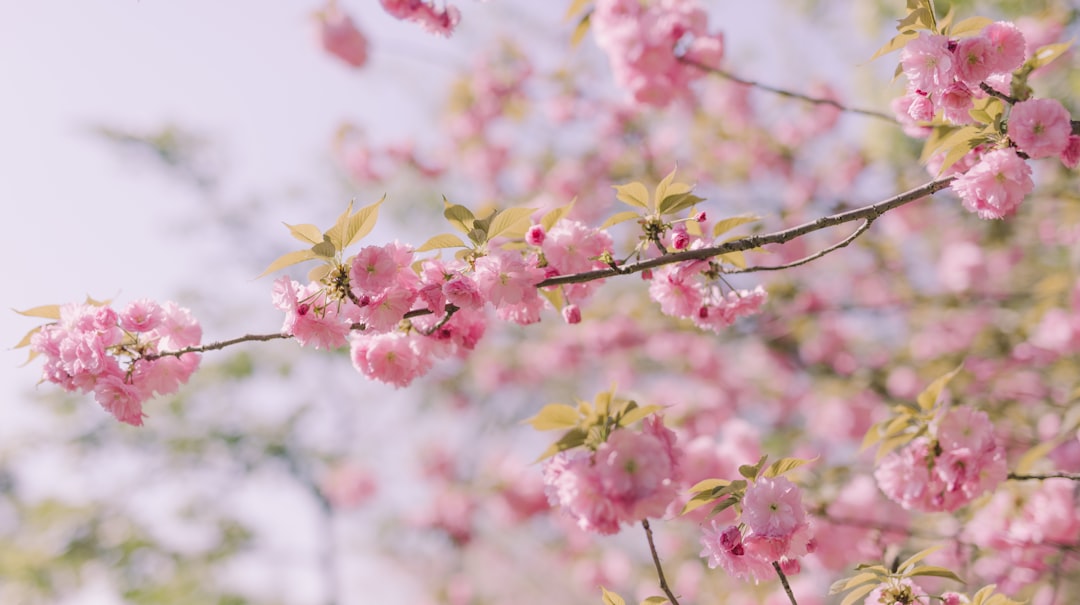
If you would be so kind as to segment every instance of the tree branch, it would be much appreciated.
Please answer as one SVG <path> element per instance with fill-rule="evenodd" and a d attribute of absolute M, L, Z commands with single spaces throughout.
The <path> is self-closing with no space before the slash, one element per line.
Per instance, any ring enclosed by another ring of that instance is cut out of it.
<path fill-rule="evenodd" d="M 1042 480 L 1056 478 L 1062 478 L 1076 481 L 1080 481 L 1080 473 L 1059 472 L 1055 472 L 1043 474 L 1019 474 L 1011 472 L 1007 474 L 1007 479 L 1012 480 Z"/>
<path fill-rule="evenodd" d="M 767 92 L 817 105 L 827 105 L 844 112 L 857 114 L 882 120 L 895 124 L 899 123 L 895 117 L 882 112 L 849 107 L 833 99 L 818 97 L 814 97 L 801 93 L 775 87 L 737 76 L 726 71 L 706 65 L 685 57 L 679 57 L 678 61 L 734 82 L 759 89 Z"/>
<path fill-rule="evenodd" d="M 669 587 L 666 580 L 654 542 L 651 528 L 647 519 L 642 519 L 642 525 L 646 533 L 648 543 L 651 554 L 657 573 L 660 587 L 663 591 L 672 605 L 679 605 L 678 600 Z"/>
<path fill-rule="evenodd" d="M 785 591 L 792 605 L 798 605 L 789 583 L 778 562 L 773 560 L 772 564 L 779 577 Z"/>
<path fill-rule="evenodd" d="M 763 271 L 772 271 L 786 269 L 806 264 L 822 257 L 829 253 L 841 248 L 846 247 L 863 233 L 868 230 L 874 219 L 868 217 L 853 233 L 841 241 L 816 253 L 795 261 L 781 265 L 771 266 L 757 266 L 726 272 L 730 274 L 745 273 Z"/>

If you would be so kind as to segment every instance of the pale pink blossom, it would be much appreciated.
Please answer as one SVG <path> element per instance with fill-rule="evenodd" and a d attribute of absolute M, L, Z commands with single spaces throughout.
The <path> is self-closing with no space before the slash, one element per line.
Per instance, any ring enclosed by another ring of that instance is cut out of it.
<path fill-rule="evenodd" d="M 981 36 L 976 36 L 959 40 L 954 51 L 956 62 L 956 75 L 959 80 L 970 87 L 976 87 L 994 71 L 1006 71 L 992 69 L 1001 61 L 994 56 L 995 46 L 991 39 Z"/>
<path fill-rule="evenodd" d="M 360 68 L 366 64 L 368 57 L 368 45 L 366 37 L 358 30 L 350 16 L 338 8 L 336 3 L 332 2 L 325 8 L 316 14 L 319 38 L 322 46 L 328 52 L 354 68 Z"/>
<path fill-rule="evenodd" d="M 282 327 L 282 332 L 293 336 L 301 346 L 312 346 L 317 349 L 333 350 L 345 345 L 356 316 L 356 310 L 351 304 L 344 301 L 327 301 L 325 294 L 319 284 L 313 283 L 304 286 L 284 275 L 273 283 L 273 302 L 275 307 L 285 312 L 285 318 Z"/>
<path fill-rule="evenodd" d="M 358 298 L 368 295 L 375 295 L 405 279 L 407 283 L 418 280 L 410 267 L 413 259 L 412 250 L 407 246 L 394 242 L 381 246 L 365 246 L 354 256 L 350 269 L 350 286 Z"/>
<path fill-rule="evenodd" d="M 1075 169 L 1080 163 L 1080 136 L 1074 135 L 1070 135 L 1066 145 L 1062 152 L 1060 158 L 1063 165 L 1070 169 Z"/>
<path fill-rule="evenodd" d="M 955 62 L 953 54 L 949 49 L 949 40 L 945 36 L 920 32 L 918 37 L 907 44 L 900 54 L 900 62 L 904 73 L 915 90 L 932 94 L 939 92 L 952 83 L 955 73 Z"/>
<path fill-rule="evenodd" d="M 1042 98 L 1028 100 L 1017 103 L 1012 107 L 1008 120 L 1008 136 L 1020 150 L 1032 158 L 1040 158 L 1060 155 L 1066 150 L 1072 131 L 1070 114 L 1057 99 Z"/>
<path fill-rule="evenodd" d="M 391 16 L 401 20 L 411 21 L 420 24 L 427 32 L 449 37 L 460 20 L 460 10 L 455 6 L 446 3 L 442 9 L 437 8 L 427 1 L 421 0 L 380 0 L 383 7 Z"/>
<path fill-rule="evenodd" d="M 742 517 L 752 533 L 759 536 L 782 537 L 790 537 L 798 528 L 807 522 L 799 488 L 784 477 L 767 478 L 762 476 L 748 488 L 742 501 L 743 509 Z"/>
<path fill-rule="evenodd" d="M 973 123 L 974 119 L 970 116 L 969 112 L 973 107 L 973 93 L 964 83 L 957 81 L 945 87 L 938 95 L 938 104 L 943 111 L 943 118 L 955 124 L 966 124 Z"/>
<path fill-rule="evenodd" d="M 720 567 L 732 576 L 745 581 L 760 581 L 768 579 L 775 573 L 769 560 L 756 556 L 749 552 L 743 541 L 742 534 L 737 525 L 730 525 L 722 528 L 714 521 L 710 526 L 703 528 L 701 542 L 704 548 L 700 555 L 707 558 L 709 568 Z"/>
<path fill-rule="evenodd" d="M 143 420 L 142 402 L 147 399 L 147 395 L 134 385 L 125 381 L 124 377 L 117 375 L 104 376 L 94 387 L 95 398 L 102 407 L 120 421 L 135 426 L 142 426 Z"/>
<path fill-rule="evenodd" d="M 367 377 L 400 387 L 408 386 L 414 380 L 429 371 L 433 363 L 430 353 L 429 345 L 425 343 L 427 339 L 414 333 L 391 332 L 380 334 L 354 333 L 351 338 L 351 357 L 354 367 Z"/>
<path fill-rule="evenodd" d="M 982 156 L 976 165 L 952 182 L 951 187 L 960 197 L 965 208 L 985 219 L 997 219 L 1013 214 L 1025 197 L 1034 188 L 1030 166 L 1011 149 L 1001 149 L 988 152 Z"/>
<path fill-rule="evenodd" d="M 119 324 L 121 328 L 129 332 L 147 332 L 156 328 L 163 321 L 163 313 L 159 304 L 149 299 L 141 299 L 129 303 L 119 315 Z"/>
<path fill-rule="evenodd" d="M 476 260 L 474 277 L 477 287 L 484 298 L 492 303 L 500 319 L 516 322 L 522 325 L 539 321 L 539 313 L 543 306 L 543 302 L 535 285 L 545 278 L 545 273 L 531 261 L 527 262 L 519 254 L 500 250 Z"/>
<path fill-rule="evenodd" d="M 652 299 L 660 304 L 661 310 L 666 315 L 683 318 L 695 316 L 702 307 L 703 297 L 703 287 L 697 279 L 680 270 L 678 264 L 664 266 L 655 270 L 649 287 L 649 294 Z"/>
<path fill-rule="evenodd" d="M 988 59 L 989 70 L 993 73 L 1010 73 L 1020 67 L 1024 60 L 1026 43 L 1024 36 L 1016 26 L 1009 22 L 995 22 L 985 27 L 981 35 L 990 42 L 991 50 Z"/>

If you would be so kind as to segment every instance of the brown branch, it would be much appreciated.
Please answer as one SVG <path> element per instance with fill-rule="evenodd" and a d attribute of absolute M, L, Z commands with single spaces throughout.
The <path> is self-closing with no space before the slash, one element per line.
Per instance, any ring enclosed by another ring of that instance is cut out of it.
<path fill-rule="evenodd" d="M 1080 481 L 1080 473 L 1059 472 L 1055 472 L 1043 474 L 1019 474 L 1011 472 L 1007 475 L 1007 479 L 1012 480 L 1041 480 L 1057 478 L 1062 478 L 1076 481 Z"/>
<path fill-rule="evenodd" d="M 772 271 L 786 269 L 806 264 L 820 258 L 833 251 L 847 246 L 862 234 L 868 230 L 874 219 L 868 217 L 854 232 L 840 242 L 811 255 L 805 257 L 796 261 L 780 265 L 772 266 L 757 266 L 725 272 L 729 274 L 763 271 Z"/>
<path fill-rule="evenodd" d="M 772 564 L 780 579 L 784 589 L 792 605 L 798 605 L 789 583 L 778 562 L 773 560 Z"/>
<path fill-rule="evenodd" d="M 737 83 L 752 87 L 781 96 L 817 105 L 827 105 L 844 112 L 857 114 L 882 120 L 895 124 L 899 123 L 895 117 L 882 112 L 849 107 L 833 99 L 820 97 L 814 97 L 801 93 L 775 87 L 737 76 L 726 71 L 700 63 L 686 57 L 679 57 L 678 60 L 683 63 L 697 68 Z"/>
<path fill-rule="evenodd" d="M 772 244 L 781 244 L 813 232 L 849 222 L 860 220 L 865 221 L 854 233 L 835 245 L 811 256 L 784 266 L 772 267 L 757 267 L 739 272 L 776 270 L 807 263 L 848 244 L 868 229 L 871 223 L 888 211 L 929 196 L 949 186 L 955 177 L 946 177 L 928 183 L 880 202 L 833 215 L 822 217 L 814 221 L 764 235 L 755 235 L 729 241 L 714 247 L 679 251 L 625 265 L 548 278 L 536 284 L 538 288 L 593 281 L 618 275 L 632 274 L 664 265 L 691 260 L 701 260 L 736 251 L 744 251 Z M 239 343 L 293 338 L 288 333 L 248 335 L 198 346 L 146 355 L 141 358 L 148 361 L 164 357 L 218 350 Z M 403 315 L 405 319 L 431 314 L 430 309 L 415 309 Z M 352 330 L 363 330 L 367 327 L 360 322 L 351 326 Z M 448 320 L 452 305 L 447 305 Z"/>
<path fill-rule="evenodd" d="M 985 82 L 981 82 L 978 87 L 988 95 L 992 97 L 997 98 L 1011 105 L 1014 105 L 1020 101 L 1016 98 L 1000 92 L 993 88 Z"/>
<path fill-rule="evenodd" d="M 652 531 L 647 519 L 642 519 L 642 525 L 645 530 L 650 551 L 658 576 L 660 587 L 663 591 L 672 605 L 679 605 L 678 600 L 669 587 L 666 580 L 657 551 L 655 547 Z"/>
<path fill-rule="evenodd" d="M 669 264 L 691 260 L 703 260 L 731 252 L 748 250 L 771 244 L 781 244 L 815 231 L 857 220 L 875 220 L 888 211 L 918 200 L 948 187 L 955 178 L 951 176 L 933 181 L 883 201 L 844 212 L 823 217 L 794 227 L 763 235 L 755 235 L 729 241 L 714 247 L 684 250 L 622 266 L 618 271 L 611 269 L 600 269 L 574 274 L 552 277 L 538 283 L 536 287 L 544 287 L 587 282 L 618 275 L 638 272 Z"/>

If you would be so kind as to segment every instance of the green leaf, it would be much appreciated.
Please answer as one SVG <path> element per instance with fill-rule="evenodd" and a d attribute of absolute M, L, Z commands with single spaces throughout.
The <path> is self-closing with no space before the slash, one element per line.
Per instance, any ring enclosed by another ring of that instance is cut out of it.
<path fill-rule="evenodd" d="M 713 236 L 714 238 L 741 225 L 760 220 L 760 217 L 752 215 L 743 215 L 728 218 L 718 221 L 713 228 Z"/>
<path fill-rule="evenodd" d="M 467 232 L 468 237 L 477 247 L 487 242 L 487 233 L 485 229 L 476 227 Z"/>
<path fill-rule="evenodd" d="M 573 19 L 578 14 L 586 10 L 591 0 L 573 0 L 564 16 L 564 20 L 569 21 Z"/>
<path fill-rule="evenodd" d="M 907 577 L 928 576 L 933 577 L 939 577 L 953 580 L 964 584 L 963 580 L 952 571 L 944 567 L 932 566 L 921 566 L 904 575 Z"/>
<path fill-rule="evenodd" d="M 328 241 L 338 250 L 342 250 L 344 246 L 343 234 L 349 219 L 352 214 L 353 201 L 350 201 L 346 209 L 336 220 L 334 225 L 328 230 L 323 235 L 322 241 Z"/>
<path fill-rule="evenodd" d="M 588 11 L 579 21 L 571 34 L 570 42 L 571 48 L 575 48 L 583 41 L 589 30 L 591 23 L 592 11 Z"/>
<path fill-rule="evenodd" d="M 831 586 L 828 594 L 836 594 L 843 592 L 861 584 L 868 582 L 875 582 L 875 586 L 881 582 L 881 575 L 871 572 L 864 572 L 851 577 L 842 579 L 834 582 Z"/>
<path fill-rule="evenodd" d="M 600 229 L 605 229 L 614 225 L 631 220 L 641 218 L 641 214 L 635 211 L 622 211 L 607 218 L 600 227 Z"/>
<path fill-rule="evenodd" d="M 876 51 L 869 60 L 872 61 L 880 57 L 903 48 L 911 41 L 918 37 L 918 32 L 910 30 L 901 33 L 895 36 L 888 42 Z"/>
<path fill-rule="evenodd" d="M 871 592 L 879 585 L 876 584 L 867 584 L 857 587 L 851 592 L 841 601 L 841 605 L 852 605 L 861 599 L 862 599 Z"/>
<path fill-rule="evenodd" d="M 576 198 L 569 203 L 570 204 L 558 207 L 546 213 L 542 218 L 540 223 L 545 232 L 550 231 L 557 222 L 568 214 L 572 209 L 576 201 Z"/>
<path fill-rule="evenodd" d="M 581 419 L 581 415 L 576 408 L 565 404 L 557 403 L 553 403 L 544 406 L 539 413 L 527 420 L 536 430 L 558 430 L 571 428 L 577 425 Z"/>
<path fill-rule="evenodd" d="M 523 237 L 525 232 L 528 228 L 530 216 L 536 211 L 536 208 L 525 208 L 518 207 L 514 208 L 510 208 L 497 212 L 492 220 L 487 234 L 488 240 L 504 235 L 511 238 L 518 237 Z"/>
<path fill-rule="evenodd" d="M 647 598 L 642 601 L 641 605 L 661 605 L 670 601 L 667 598 L 662 596 L 652 596 Z"/>
<path fill-rule="evenodd" d="M 539 462 L 560 452 L 584 445 L 588 432 L 580 428 L 573 428 L 560 438 L 558 441 L 547 448 L 535 462 Z"/>
<path fill-rule="evenodd" d="M 770 478 L 778 476 L 809 463 L 816 461 L 819 457 L 811 459 L 802 459 L 789 457 L 780 459 L 769 466 L 764 473 L 764 477 Z"/>
<path fill-rule="evenodd" d="M 662 406 L 654 404 L 635 408 L 618 417 L 618 426 L 622 427 L 626 427 L 664 408 Z"/>
<path fill-rule="evenodd" d="M 648 191 L 644 185 L 639 182 L 634 182 L 623 185 L 612 186 L 616 189 L 616 198 L 620 201 L 632 206 L 648 209 L 648 200 L 649 202 Z"/>
<path fill-rule="evenodd" d="M 926 389 L 918 395 L 917 400 L 919 407 L 924 411 L 930 411 L 934 406 L 940 396 L 941 392 L 948 384 L 962 369 L 962 364 L 944 375 L 938 378 Z"/>
<path fill-rule="evenodd" d="M 289 230 L 292 236 L 302 242 L 309 244 L 317 244 L 323 241 L 323 234 L 315 225 L 309 224 L 291 225 L 283 223 Z"/>
<path fill-rule="evenodd" d="M 737 504 L 738 504 L 738 499 L 729 497 L 718 504 L 710 511 L 710 515 L 715 515 Z"/>
<path fill-rule="evenodd" d="M 712 479 L 707 479 L 700 481 L 690 488 L 689 492 L 694 493 L 699 492 L 710 491 L 716 488 L 725 487 L 731 484 L 730 480 L 716 478 Z"/>
<path fill-rule="evenodd" d="M 740 269 L 745 269 L 747 266 L 744 251 L 732 251 L 734 252 L 725 253 L 717 256 L 716 259 L 720 261 L 734 266 Z"/>
<path fill-rule="evenodd" d="M 287 267 L 306 261 L 318 258 L 312 250 L 308 249 L 306 250 L 300 250 L 287 253 L 279 257 L 271 263 L 269 267 L 256 277 L 259 278 Z"/>
<path fill-rule="evenodd" d="M 879 462 L 888 454 L 897 448 L 908 443 L 917 437 L 917 433 L 905 433 L 892 438 L 886 439 L 879 445 L 879 449 L 875 456 L 875 462 Z"/>
<path fill-rule="evenodd" d="M 741 465 L 738 470 L 740 474 L 747 479 L 752 481 L 757 479 L 758 476 L 767 459 L 767 455 L 763 455 L 755 465 Z"/>
<path fill-rule="evenodd" d="M 328 233 L 323 236 L 325 240 L 311 247 L 311 251 L 318 256 L 328 258 L 333 258 L 335 255 L 338 249 L 335 244 L 331 240 L 331 235 Z"/>
<path fill-rule="evenodd" d="M 1036 50 L 1032 57 L 1027 62 L 1031 69 L 1037 69 L 1050 63 L 1060 57 L 1073 43 L 1072 39 L 1068 42 L 1052 44 L 1043 46 Z"/>
<path fill-rule="evenodd" d="M 674 178 L 677 170 L 677 166 L 662 179 L 655 189 L 653 200 L 658 204 L 670 195 L 676 195 L 690 192 L 691 188 L 688 184 L 674 182 Z"/>
<path fill-rule="evenodd" d="M 467 247 L 465 243 L 455 235 L 451 234 L 440 234 L 432 237 L 417 249 L 416 252 L 423 252 L 438 249 L 461 247 Z"/>
<path fill-rule="evenodd" d="M 18 314 L 26 316 L 57 320 L 60 320 L 60 305 L 41 305 L 25 310 L 12 309 Z"/>
<path fill-rule="evenodd" d="M 985 27 L 993 22 L 991 19 L 980 16 L 974 16 L 963 20 L 955 24 L 950 30 L 948 34 L 951 37 L 961 37 L 975 35 L 979 34 Z"/>
<path fill-rule="evenodd" d="M 342 236 L 343 243 L 340 248 L 343 250 L 348 247 L 359 241 L 372 231 L 377 221 L 379 207 L 385 200 L 385 195 L 375 203 L 360 209 L 350 217 L 344 228 L 344 232 Z"/>
<path fill-rule="evenodd" d="M 920 551 L 907 559 L 896 568 L 898 572 L 903 573 L 928 556 L 941 549 L 942 545 L 939 544 Z"/>
<path fill-rule="evenodd" d="M 689 208 L 703 201 L 705 199 L 688 192 L 670 194 L 661 199 L 658 210 L 662 214 L 673 214 L 685 209 Z"/>
<path fill-rule="evenodd" d="M 625 605 L 624 599 L 616 593 L 608 591 L 607 589 L 601 586 L 602 592 L 602 597 L 603 605 Z"/>
<path fill-rule="evenodd" d="M 473 228 L 475 217 L 469 209 L 460 205 L 452 205 L 444 199 L 444 203 L 446 207 L 444 211 L 444 217 L 457 229 L 464 234 L 468 234 Z"/>

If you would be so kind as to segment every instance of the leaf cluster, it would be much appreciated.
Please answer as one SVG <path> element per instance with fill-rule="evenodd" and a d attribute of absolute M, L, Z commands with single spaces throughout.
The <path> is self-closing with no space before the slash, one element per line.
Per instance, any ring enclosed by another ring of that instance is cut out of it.
<path fill-rule="evenodd" d="M 492 211 L 482 218 L 477 218 L 473 212 L 463 205 L 453 204 L 444 197 L 444 216 L 451 226 L 466 237 L 471 245 L 462 240 L 459 236 L 451 233 L 436 235 L 417 248 L 417 253 L 439 249 L 462 248 L 457 254 L 458 258 L 471 262 L 487 254 L 489 242 L 498 237 L 513 239 L 522 239 L 529 225 L 529 218 L 536 209 L 519 207 Z"/>
<path fill-rule="evenodd" d="M 854 605 L 883 583 L 898 586 L 901 580 L 919 577 L 937 577 L 950 579 L 962 583 L 962 579 L 949 569 L 937 566 L 916 565 L 942 547 L 938 545 L 916 553 L 906 560 L 890 569 L 880 564 L 873 565 L 861 564 L 857 566 L 855 575 L 836 581 L 830 588 L 829 594 L 838 594 L 850 590 L 840 605 Z M 993 605 L 1020 605 L 1012 601 L 1002 601 L 994 600 Z M 980 605 L 989 605 L 985 598 Z M 973 600 L 973 605 L 977 602 Z"/>
<path fill-rule="evenodd" d="M 914 404 L 906 402 L 893 406 L 891 416 L 871 426 L 863 440 L 862 449 L 864 450 L 876 444 L 878 448 L 875 460 L 879 461 L 890 452 L 909 443 L 913 440 L 928 433 L 929 426 L 939 411 L 938 403 L 942 392 L 949 383 L 962 369 L 962 365 L 936 379 L 923 391 L 918 395 Z"/>
<path fill-rule="evenodd" d="M 59 322 L 61 314 L 61 305 L 52 304 L 50 305 L 43 305 L 24 310 L 12 309 L 17 313 L 24 316 L 41 318 L 51 320 L 51 321 L 43 325 L 35 327 L 25 334 L 13 348 L 17 349 L 29 346 L 34 335 L 39 332 L 46 325 Z M 84 304 L 95 306 L 104 306 L 109 304 L 110 300 L 100 301 L 87 296 Z M 39 355 L 36 351 L 30 351 L 27 359 L 22 365 L 28 364 Z"/>
<path fill-rule="evenodd" d="M 757 480 L 762 477 L 767 478 L 777 477 L 813 461 L 817 459 L 783 458 L 766 467 L 768 455 L 763 455 L 754 465 L 746 464 L 740 466 L 738 470 L 743 479 L 734 480 L 718 479 L 707 479 L 699 482 L 690 488 L 692 496 L 679 514 L 684 514 L 708 504 L 716 503 L 709 515 L 714 515 L 733 506 L 739 505 L 744 496 L 749 483 Z"/>
<path fill-rule="evenodd" d="M 627 427 L 662 409 L 660 405 L 650 405 L 642 406 L 632 400 L 616 397 L 614 389 L 599 393 L 592 403 L 578 399 L 576 406 L 560 403 L 547 404 L 534 416 L 525 421 L 538 430 L 568 430 L 565 434 L 548 448 L 537 460 L 539 462 L 560 452 L 582 446 L 594 451 L 605 442 L 613 430 Z"/>

